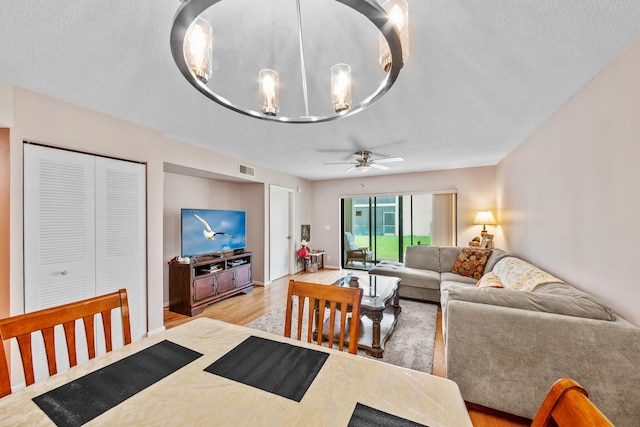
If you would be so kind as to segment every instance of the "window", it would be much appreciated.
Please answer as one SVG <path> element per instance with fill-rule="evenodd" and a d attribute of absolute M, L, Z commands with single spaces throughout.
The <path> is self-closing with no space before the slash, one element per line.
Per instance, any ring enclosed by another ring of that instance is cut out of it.
<path fill-rule="evenodd" d="M 393 196 L 369 196 L 342 199 L 342 228 L 344 232 L 352 232 L 357 247 L 367 247 L 372 252 L 374 261 L 387 260 L 403 261 L 405 248 L 410 245 L 456 245 L 455 193 L 443 194 L 401 195 Z M 352 268 L 366 268 L 364 264 L 352 260 L 346 266 L 346 257 L 343 256 L 343 267 Z"/>

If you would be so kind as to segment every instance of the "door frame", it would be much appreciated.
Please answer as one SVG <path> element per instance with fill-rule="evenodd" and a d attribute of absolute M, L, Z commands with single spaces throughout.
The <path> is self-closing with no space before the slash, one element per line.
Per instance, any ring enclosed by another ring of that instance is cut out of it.
<path fill-rule="evenodd" d="M 274 222 L 271 214 L 272 210 L 272 204 L 274 200 L 272 196 L 274 190 L 279 191 L 283 191 L 287 193 L 287 209 L 289 213 L 289 222 L 287 225 L 289 243 L 287 248 L 289 252 L 287 257 L 288 263 L 287 274 L 294 274 L 296 265 L 294 245 L 295 244 L 294 233 L 295 216 L 294 201 L 294 190 L 291 188 L 274 185 L 270 185 L 269 188 L 269 276 L 269 283 L 278 278 L 274 278 L 272 268 L 273 239 L 270 237 L 274 235 Z"/>

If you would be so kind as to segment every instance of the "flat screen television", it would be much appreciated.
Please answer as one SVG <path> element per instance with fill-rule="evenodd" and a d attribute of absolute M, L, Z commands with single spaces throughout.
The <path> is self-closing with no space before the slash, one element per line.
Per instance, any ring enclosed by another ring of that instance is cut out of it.
<path fill-rule="evenodd" d="M 218 255 L 226 251 L 232 251 L 246 248 L 246 211 L 202 209 L 181 209 L 181 257 L 187 257 L 205 255 Z"/>

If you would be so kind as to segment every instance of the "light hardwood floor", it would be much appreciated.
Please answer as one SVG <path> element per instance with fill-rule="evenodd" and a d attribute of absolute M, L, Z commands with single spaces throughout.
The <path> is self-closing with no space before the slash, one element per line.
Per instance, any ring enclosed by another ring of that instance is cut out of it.
<path fill-rule="evenodd" d="M 347 274 L 350 270 L 334 270 L 326 269 L 313 273 L 307 273 L 303 272 L 276 280 L 266 287 L 255 286 L 252 292 L 245 294 L 241 294 L 213 304 L 208 307 L 198 316 L 190 317 L 175 313 L 165 309 L 164 314 L 165 327 L 170 328 L 191 320 L 196 317 L 208 317 L 240 325 L 244 325 L 273 310 L 285 305 L 288 283 L 290 279 L 329 284 Z M 516 417 L 479 408 L 469 408 L 469 413 L 474 426 L 483 427 L 510 427 L 529 426 L 531 421 Z M 441 321 L 441 312 L 439 308 L 438 315 L 433 366 L 433 375 L 445 377 L 444 346 Z"/>

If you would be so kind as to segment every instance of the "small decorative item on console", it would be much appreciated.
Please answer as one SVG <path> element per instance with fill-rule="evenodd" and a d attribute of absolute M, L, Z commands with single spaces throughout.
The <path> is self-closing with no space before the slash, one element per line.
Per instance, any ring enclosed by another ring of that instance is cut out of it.
<path fill-rule="evenodd" d="M 349 287 L 356 288 L 360 287 L 359 286 L 359 278 L 356 276 L 351 276 L 349 282 Z"/>
<path fill-rule="evenodd" d="M 493 241 L 494 235 L 492 234 L 485 234 L 482 239 L 480 246 L 482 248 L 489 248 L 489 249 L 494 247 Z"/>
<path fill-rule="evenodd" d="M 481 243 L 481 239 L 479 237 L 475 237 L 469 242 L 469 246 L 472 247 L 480 247 Z"/>

